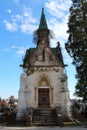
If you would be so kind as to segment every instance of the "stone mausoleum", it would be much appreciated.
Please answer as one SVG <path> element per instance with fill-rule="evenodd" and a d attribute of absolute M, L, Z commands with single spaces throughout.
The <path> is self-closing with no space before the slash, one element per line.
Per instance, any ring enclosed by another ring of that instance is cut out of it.
<path fill-rule="evenodd" d="M 66 117 L 70 117 L 71 116 L 70 111 L 70 101 L 69 92 L 67 84 L 67 76 L 65 72 L 65 69 L 66 65 L 64 64 L 60 46 L 60 44 L 58 41 L 57 46 L 58 47 L 52 48 L 50 46 L 50 38 L 52 37 L 51 34 L 50 30 L 48 28 L 45 15 L 44 13 L 44 9 L 42 7 L 42 12 L 38 29 L 34 33 L 34 39 L 36 42 L 36 48 L 30 48 L 26 50 L 26 52 L 25 56 L 23 60 L 23 64 L 21 66 L 23 67 L 24 71 L 21 75 L 20 78 L 20 86 L 18 100 L 18 104 L 17 119 L 21 119 L 26 117 L 26 113 L 30 110 L 32 109 L 33 114 L 32 117 L 34 118 L 35 113 L 37 113 L 37 115 L 38 119 L 41 111 L 46 111 L 41 113 L 51 113 L 47 111 L 53 110 L 55 111 L 55 119 L 57 119 L 57 116 L 60 114 L 62 118 Z M 45 116 L 45 121 L 47 122 L 46 118 Z M 37 112 L 34 111 L 36 110 Z M 39 112 L 39 116 L 38 114 Z"/>

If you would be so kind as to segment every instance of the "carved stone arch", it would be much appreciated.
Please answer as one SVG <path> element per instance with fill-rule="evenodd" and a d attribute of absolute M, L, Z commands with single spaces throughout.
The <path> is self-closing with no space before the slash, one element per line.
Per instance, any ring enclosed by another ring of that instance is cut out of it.
<path fill-rule="evenodd" d="M 40 74 L 37 80 L 37 87 L 35 89 L 36 94 L 34 95 L 37 95 L 37 99 L 38 107 L 50 107 L 52 102 L 53 102 L 53 87 L 51 85 L 51 80 L 49 76 L 45 74 L 41 74 L 41 76 Z"/>
<path fill-rule="evenodd" d="M 41 74 L 38 80 L 38 86 L 50 86 L 50 81 L 47 75 L 43 74 L 42 76 Z"/>

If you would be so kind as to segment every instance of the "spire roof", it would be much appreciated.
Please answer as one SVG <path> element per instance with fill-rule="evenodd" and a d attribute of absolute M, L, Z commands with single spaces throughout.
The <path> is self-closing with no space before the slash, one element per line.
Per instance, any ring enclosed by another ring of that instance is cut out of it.
<path fill-rule="evenodd" d="M 44 8 L 42 8 L 42 12 L 40 20 L 39 29 L 48 29 L 46 20 L 44 12 Z"/>

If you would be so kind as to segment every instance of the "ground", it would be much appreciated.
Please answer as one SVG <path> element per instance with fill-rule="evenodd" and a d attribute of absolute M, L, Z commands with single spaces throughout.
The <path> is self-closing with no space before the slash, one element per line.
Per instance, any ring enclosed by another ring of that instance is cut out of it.
<path fill-rule="evenodd" d="M 86 130 L 87 128 L 87 127 L 78 127 L 80 126 L 76 127 L 51 127 L 53 126 L 45 127 L 6 127 L 0 126 L 0 130 Z"/>

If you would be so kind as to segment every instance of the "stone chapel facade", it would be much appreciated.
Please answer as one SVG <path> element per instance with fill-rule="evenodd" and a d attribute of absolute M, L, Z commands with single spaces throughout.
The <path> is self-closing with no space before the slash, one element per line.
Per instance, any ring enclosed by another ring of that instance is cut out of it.
<path fill-rule="evenodd" d="M 62 55 L 61 50 L 59 42 L 57 46 L 58 47 L 52 48 L 50 46 L 50 31 L 48 28 L 44 12 L 44 9 L 42 9 L 42 12 L 39 27 L 35 33 L 35 37 L 36 43 L 37 44 L 36 48 L 31 48 L 26 50 L 26 52 L 25 57 L 24 57 L 22 66 L 24 70 L 24 72 L 20 77 L 20 86 L 18 100 L 18 105 L 17 118 L 20 119 L 24 117 L 25 116 L 24 114 L 26 110 L 26 109 L 33 108 L 33 109 L 36 108 L 58 108 L 62 115 L 65 116 L 70 116 L 70 101 L 69 92 L 67 84 L 67 76 L 65 72 L 64 73 L 65 66 Z"/>

